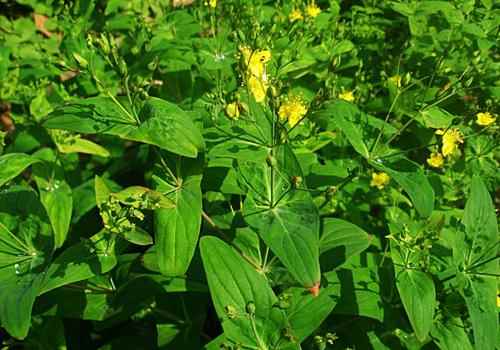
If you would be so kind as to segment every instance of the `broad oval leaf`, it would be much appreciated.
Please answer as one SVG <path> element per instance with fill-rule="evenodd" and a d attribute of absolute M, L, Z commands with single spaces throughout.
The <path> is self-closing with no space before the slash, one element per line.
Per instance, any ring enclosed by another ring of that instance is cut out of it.
<path fill-rule="evenodd" d="M 417 337 L 421 341 L 425 340 L 433 324 L 434 310 L 436 306 L 436 293 L 434 283 L 431 277 L 424 272 L 415 270 L 405 269 L 396 269 L 396 285 L 406 312 Z"/>
<path fill-rule="evenodd" d="M 473 349 L 468 336 L 465 330 L 466 329 L 461 318 L 459 317 L 451 317 L 447 319 L 437 322 L 432 329 L 431 332 L 432 337 L 435 338 L 435 342 L 440 350 L 455 350 L 459 349 L 464 350 L 473 350 Z"/>
<path fill-rule="evenodd" d="M 63 169 L 57 162 L 55 154 L 49 149 L 42 149 L 33 155 L 44 161 L 33 166 L 33 175 L 40 194 L 40 200 L 46 211 L 54 232 L 54 242 L 55 248 L 61 247 L 65 241 L 68 233 L 71 221 L 73 204 L 72 191 L 65 179 Z"/>
<path fill-rule="evenodd" d="M 339 284 L 322 288 L 318 296 L 314 296 L 310 293 L 304 294 L 303 289 L 294 287 L 287 290 L 282 294 L 290 301 L 290 306 L 285 309 L 290 326 L 293 333 L 299 343 L 303 341 L 316 330 L 332 311 L 337 303 L 339 291 Z"/>
<path fill-rule="evenodd" d="M 470 194 L 465 207 L 463 221 L 465 228 L 465 243 L 467 252 L 463 256 L 463 260 L 459 269 L 465 268 L 468 272 L 459 275 L 465 279 L 465 286 L 462 291 L 472 322 L 475 346 L 478 349 L 496 349 L 499 320 L 496 302 L 497 288 L 497 277 L 499 270 L 497 251 L 498 243 L 498 226 L 494 207 L 489 193 L 485 185 L 479 176 L 473 176 Z"/>
<path fill-rule="evenodd" d="M 23 171 L 29 166 L 39 161 L 39 160 L 29 155 L 22 153 L 8 153 L 0 156 L 0 187 L 18 175 Z"/>
<path fill-rule="evenodd" d="M 380 170 L 385 172 L 400 185 L 410 198 L 416 209 L 419 214 L 424 217 L 429 217 L 434 209 L 434 204 L 435 196 L 434 191 L 429 181 L 425 175 L 423 170 L 415 163 L 405 158 L 402 158 L 389 163 L 379 162 L 370 162 L 371 165 Z"/>
<path fill-rule="evenodd" d="M 200 132 L 191 119 L 188 113 L 187 113 L 174 104 L 158 98 L 150 98 L 145 103 L 139 115 L 141 122 L 139 129 L 140 133 L 146 136 L 147 142 L 158 146 L 168 151 L 188 157 L 195 158 L 205 147 L 203 138 Z"/>
<path fill-rule="evenodd" d="M 217 314 L 222 321 L 222 326 L 227 339 L 245 346 L 263 349 L 273 348 L 280 340 L 282 331 L 285 327 L 286 321 L 284 312 L 275 306 L 278 301 L 264 275 L 257 271 L 228 245 L 219 239 L 207 236 L 202 238 L 200 242 L 201 255 L 208 282 L 211 295 Z M 253 324 L 248 312 L 249 305 L 253 305 Z"/>
<path fill-rule="evenodd" d="M 52 112 L 43 124 L 46 128 L 68 130 L 83 133 L 101 133 L 119 136 L 124 139 L 155 145 L 168 151 L 188 157 L 196 157 L 198 153 L 204 149 L 203 137 L 187 113 L 174 104 L 158 98 L 150 98 L 146 101 L 139 114 L 138 120 L 135 120 L 125 108 L 123 103 L 119 105 L 110 98 L 104 97 L 93 97 L 70 104 L 64 105 Z"/>
<path fill-rule="evenodd" d="M 109 271 L 116 265 L 117 261 L 114 250 L 114 242 L 112 237 L 104 232 L 100 232 L 87 240 L 76 244 L 68 248 L 52 262 L 46 271 L 44 282 L 40 289 L 40 294 L 45 293 L 56 288 L 72 283 L 88 279 L 96 275 L 105 273 Z"/>
<path fill-rule="evenodd" d="M 177 185 L 172 185 L 156 176 L 155 178 L 158 184 L 157 191 L 163 192 L 173 205 L 171 208 L 163 208 L 155 210 L 154 218 L 155 236 L 155 244 L 159 266 L 161 273 L 167 276 L 180 276 L 185 274 L 188 269 L 195 250 L 199 235 L 201 224 L 202 205 L 201 180 L 201 166 L 202 160 L 196 160 L 178 159 Z"/>
<path fill-rule="evenodd" d="M 362 229 L 356 225 L 344 220 L 336 218 L 328 218 L 323 221 L 322 233 L 320 241 L 320 253 L 324 254 L 321 259 L 322 265 L 323 267 L 323 262 L 334 263 L 335 266 L 339 266 L 351 257 L 359 254 L 370 246 L 371 242 L 371 236 Z"/>

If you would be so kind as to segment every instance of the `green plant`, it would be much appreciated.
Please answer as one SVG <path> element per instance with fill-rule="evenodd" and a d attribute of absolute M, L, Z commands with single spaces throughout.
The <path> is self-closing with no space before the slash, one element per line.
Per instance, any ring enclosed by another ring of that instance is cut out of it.
<path fill-rule="evenodd" d="M 2 348 L 52 349 L 56 348 L 207 349 L 496 349 L 498 336 L 498 223 L 499 151 L 498 104 L 500 99 L 498 38 L 500 6 L 490 1 L 276 1 L 160 1 L 20 1 L 5 3 L 0 25 L 0 332 Z"/>

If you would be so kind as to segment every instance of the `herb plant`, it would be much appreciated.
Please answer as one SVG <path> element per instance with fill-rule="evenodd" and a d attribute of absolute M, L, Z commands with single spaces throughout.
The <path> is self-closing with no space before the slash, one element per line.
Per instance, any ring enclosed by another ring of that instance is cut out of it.
<path fill-rule="evenodd" d="M 0 3 L 0 349 L 255 349 L 390 349 L 499 350 L 498 235 L 500 136 L 497 117 L 500 98 L 500 5 L 492 0 L 417 1 L 253 0 L 101 0 L 19 0 Z"/>

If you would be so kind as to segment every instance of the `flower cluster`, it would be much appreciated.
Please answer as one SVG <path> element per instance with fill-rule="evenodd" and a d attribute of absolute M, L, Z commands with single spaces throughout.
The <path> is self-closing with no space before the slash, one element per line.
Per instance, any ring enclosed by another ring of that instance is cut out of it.
<path fill-rule="evenodd" d="M 338 98 L 349 102 L 353 102 L 355 99 L 353 92 L 354 91 L 347 90 L 345 91 L 344 91 L 338 95 Z"/>
<path fill-rule="evenodd" d="M 433 152 L 429 157 L 427 160 L 427 162 L 431 167 L 440 168 L 444 165 L 444 158 L 442 154 L 438 152 Z"/>
<path fill-rule="evenodd" d="M 481 126 L 488 126 L 492 124 L 496 121 L 496 117 L 494 117 L 491 113 L 487 112 L 481 112 L 476 114 L 476 123 Z"/>
<path fill-rule="evenodd" d="M 263 102 L 269 87 L 269 83 L 266 71 L 266 65 L 271 59 L 271 52 L 268 50 L 257 50 L 253 51 L 247 47 L 240 48 L 246 69 L 246 77 L 247 85 L 255 99 L 259 103 Z"/>
<path fill-rule="evenodd" d="M 369 186 L 376 187 L 380 190 L 382 189 L 389 183 L 390 179 L 389 175 L 385 172 L 377 173 L 373 172 L 375 173 L 372 173 L 372 178 Z"/>
<path fill-rule="evenodd" d="M 238 102 L 235 101 L 235 102 L 228 103 L 226 106 L 225 111 L 228 117 L 232 119 L 238 119 L 240 115 L 240 110 Z"/>
<path fill-rule="evenodd" d="M 313 18 L 318 16 L 321 12 L 321 10 L 316 4 L 314 0 L 307 5 L 305 10 L 308 16 Z"/>
<path fill-rule="evenodd" d="M 321 13 L 321 9 L 316 5 L 315 1 L 311 1 L 305 8 L 304 11 L 308 18 L 314 18 L 316 17 Z M 304 18 L 303 12 L 299 9 L 295 8 L 293 8 L 288 17 L 291 22 L 300 21 L 298 20 L 303 20 Z"/>
<path fill-rule="evenodd" d="M 307 108 L 301 98 L 296 96 L 291 96 L 286 99 L 284 103 L 282 103 L 279 109 L 278 113 L 280 120 L 284 121 L 288 121 L 289 124 L 293 127 L 303 119 L 307 112 Z"/>
<path fill-rule="evenodd" d="M 463 136 L 461 132 L 456 128 L 452 128 L 445 131 L 440 129 L 436 131 L 436 134 L 442 136 L 442 147 L 441 152 L 443 156 L 448 157 L 452 155 L 458 148 L 458 144 L 463 143 Z"/>

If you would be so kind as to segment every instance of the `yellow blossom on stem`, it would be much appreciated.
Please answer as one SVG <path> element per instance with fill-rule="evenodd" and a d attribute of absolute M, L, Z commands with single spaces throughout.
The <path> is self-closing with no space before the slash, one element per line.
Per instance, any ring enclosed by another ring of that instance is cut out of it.
<path fill-rule="evenodd" d="M 317 16 L 321 13 L 321 9 L 316 5 L 314 1 L 313 1 L 307 5 L 305 10 L 308 16 L 313 18 Z"/>
<path fill-rule="evenodd" d="M 388 80 L 393 83 L 393 84 L 399 88 L 402 86 L 402 77 L 398 74 L 389 78 Z"/>
<path fill-rule="evenodd" d="M 292 22 L 299 20 L 303 20 L 304 16 L 303 18 L 302 12 L 298 9 L 293 9 L 290 13 L 288 19 Z"/>
<path fill-rule="evenodd" d="M 427 160 L 427 163 L 431 166 L 437 168 L 441 168 L 444 164 L 444 159 L 441 153 L 437 152 L 433 152 Z"/>
<path fill-rule="evenodd" d="M 238 102 L 233 102 L 228 104 L 227 104 L 225 109 L 227 116 L 233 119 L 238 119 L 240 115 L 240 112 Z"/>
<path fill-rule="evenodd" d="M 307 111 L 307 107 L 300 98 L 295 96 L 288 98 L 285 102 L 281 104 L 278 113 L 280 120 L 287 120 L 289 124 L 293 127 L 306 115 Z"/>
<path fill-rule="evenodd" d="M 209 0 L 204 2 L 205 6 L 208 6 L 212 8 L 216 8 L 217 4 L 217 0 Z"/>
<path fill-rule="evenodd" d="M 372 179 L 369 186 L 376 187 L 380 190 L 382 189 L 389 183 L 390 179 L 389 175 L 384 172 L 380 172 L 382 173 L 372 173 Z"/>
<path fill-rule="evenodd" d="M 441 151 L 443 156 L 447 157 L 453 154 L 457 149 L 459 143 L 463 143 L 463 136 L 457 128 L 453 128 L 446 131 L 441 130 L 437 130 L 435 133 L 442 136 L 442 147 Z"/>
<path fill-rule="evenodd" d="M 355 97 L 354 96 L 353 91 L 344 91 L 338 95 L 338 99 L 339 98 L 343 100 L 350 102 L 354 101 Z"/>
<path fill-rule="evenodd" d="M 487 112 L 481 112 L 476 114 L 477 119 L 475 123 L 481 126 L 486 126 L 490 125 L 496 121 L 496 117 L 494 117 L 491 113 Z"/>
<path fill-rule="evenodd" d="M 263 102 L 265 99 L 266 93 L 269 86 L 266 71 L 266 64 L 271 60 L 271 52 L 268 50 L 257 50 L 253 51 L 247 47 L 242 47 L 240 50 L 242 54 L 246 68 L 246 74 L 247 84 L 252 94 L 257 102 Z"/>

